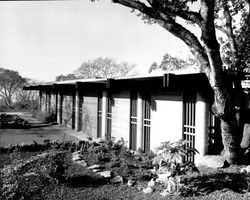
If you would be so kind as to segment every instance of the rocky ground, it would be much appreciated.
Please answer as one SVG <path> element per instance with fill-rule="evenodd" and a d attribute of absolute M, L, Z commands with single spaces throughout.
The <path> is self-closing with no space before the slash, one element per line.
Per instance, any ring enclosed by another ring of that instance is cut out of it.
<path fill-rule="evenodd" d="M 2 114 L 0 114 L 0 129 L 18 129 L 29 128 L 30 126 L 30 125 L 27 120 L 22 119 L 22 118 L 17 115 L 12 115 L 4 113 Z"/>
<path fill-rule="evenodd" d="M 99 144 L 92 142 L 81 142 L 77 144 L 69 142 L 59 143 L 54 143 L 47 140 L 42 144 L 35 143 L 27 145 L 26 144 L 5 148 L 1 148 L 1 155 L 0 159 L 1 167 L 1 199 L 54 199 L 78 199 L 85 200 L 130 199 L 191 199 L 249 199 L 250 195 L 245 190 L 247 187 L 247 177 L 245 173 L 241 173 L 244 166 L 233 166 L 226 168 L 212 169 L 214 168 L 199 168 L 200 172 L 190 172 L 186 175 L 180 176 L 181 186 L 178 194 L 171 194 L 164 196 L 161 194 L 167 186 L 161 182 L 152 165 L 152 154 L 139 154 L 124 148 L 124 144 L 122 140 L 112 144 L 108 144 L 103 142 Z"/>

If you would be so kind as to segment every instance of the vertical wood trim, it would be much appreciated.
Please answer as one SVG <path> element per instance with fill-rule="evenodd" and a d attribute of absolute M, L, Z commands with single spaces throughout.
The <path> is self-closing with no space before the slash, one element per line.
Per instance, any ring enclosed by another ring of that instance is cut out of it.
<path fill-rule="evenodd" d="M 137 99 L 138 97 L 137 102 L 137 149 L 141 149 L 142 147 L 142 140 L 143 124 L 143 103 L 142 96 L 138 91 L 137 95 Z"/>
<path fill-rule="evenodd" d="M 62 96 L 61 92 L 58 92 L 57 96 L 58 95 L 57 113 L 57 123 L 60 124 L 62 123 L 62 112 L 61 114 L 62 110 Z"/>
<path fill-rule="evenodd" d="M 199 152 L 199 154 L 196 154 L 195 158 L 195 162 L 198 163 L 201 158 L 202 157 L 208 154 L 208 132 L 209 114 L 209 107 L 208 102 L 207 104 L 205 100 L 198 92 L 197 96 L 196 109 L 196 119 L 195 123 L 196 125 L 196 129 L 197 137 L 195 138 L 196 142 L 196 146 L 195 147 Z"/>
<path fill-rule="evenodd" d="M 75 104 L 75 129 L 76 131 L 80 131 L 80 127 L 79 129 L 80 126 L 79 124 L 80 122 L 80 98 L 79 91 L 76 91 Z"/>
<path fill-rule="evenodd" d="M 106 127 L 107 110 L 107 91 L 103 91 L 102 104 L 102 124 L 101 133 L 101 137 L 105 137 Z"/>

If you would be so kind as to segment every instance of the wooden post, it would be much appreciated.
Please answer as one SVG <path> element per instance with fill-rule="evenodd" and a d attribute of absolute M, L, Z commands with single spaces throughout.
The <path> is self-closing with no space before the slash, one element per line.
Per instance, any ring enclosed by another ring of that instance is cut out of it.
<path fill-rule="evenodd" d="M 103 91 L 102 104 L 102 124 L 101 133 L 101 137 L 104 137 L 106 132 L 107 114 L 107 91 Z"/>
<path fill-rule="evenodd" d="M 199 161 L 203 156 L 207 155 L 208 151 L 208 128 L 209 106 L 205 99 L 199 93 L 197 94 L 196 111 L 196 118 L 195 125 L 196 123 L 195 144 L 195 148 L 198 150 L 199 154 L 196 154 L 195 159 L 195 163 L 199 163 Z"/>
<path fill-rule="evenodd" d="M 39 110 L 42 111 L 42 92 L 43 91 L 39 90 Z"/>
<path fill-rule="evenodd" d="M 80 131 L 79 128 L 80 111 L 80 98 L 79 91 L 76 91 L 75 104 L 75 129 L 76 131 Z"/>
<path fill-rule="evenodd" d="M 141 149 L 142 147 L 142 140 L 143 124 L 143 102 L 141 94 L 138 91 L 137 98 L 137 105 L 138 103 L 137 108 L 137 150 Z"/>
<path fill-rule="evenodd" d="M 57 123 L 60 124 L 62 123 L 62 115 L 61 111 L 63 110 L 61 110 L 62 104 L 62 96 L 61 92 L 59 92 L 57 93 L 58 97 L 57 112 Z"/>

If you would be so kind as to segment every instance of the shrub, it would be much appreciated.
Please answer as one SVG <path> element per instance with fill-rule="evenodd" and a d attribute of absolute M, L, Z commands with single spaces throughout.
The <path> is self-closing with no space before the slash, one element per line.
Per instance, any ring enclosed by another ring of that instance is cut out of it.
<path fill-rule="evenodd" d="M 57 119 L 56 114 L 55 112 L 47 113 L 46 113 L 39 111 L 37 112 L 35 111 L 32 113 L 33 117 L 34 117 L 43 122 L 43 123 L 52 124 L 56 123 Z"/>
<path fill-rule="evenodd" d="M 183 157 L 192 152 L 193 154 L 198 153 L 198 151 L 194 148 L 188 147 L 186 144 L 189 142 L 184 140 L 180 140 L 178 141 L 173 143 L 167 142 L 163 142 L 157 149 L 157 154 L 153 159 L 153 165 L 157 165 L 159 167 L 158 169 L 158 173 L 161 174 L 167 174 L 169 178 L 167 184 L 166 182 L 167 188 L 165 191 L 167 193 L 177 193 L 178 195 L 180 184 L 180 179 L 179 175 L 185 174 L 186 172 L 191 170 L 196 169 L 194 164 L 190 162 L 183 162 Z"/>

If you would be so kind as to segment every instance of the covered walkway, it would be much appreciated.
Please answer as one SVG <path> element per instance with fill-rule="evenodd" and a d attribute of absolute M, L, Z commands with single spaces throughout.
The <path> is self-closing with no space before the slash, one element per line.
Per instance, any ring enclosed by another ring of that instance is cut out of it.
<path fill-rule="evenodd" d="M 62 125 L 52 125 L 44 124 L 36 119 L 32 117 L 32 114 L 28 112 L 12 112 L 6 114 L 10 114 L 17 115 L 26 120 L 31 124 L 31 128 L 25 129 L 0 129 L 0 146 L 16 145 L 24 143 L 33 143 L 31 142 L 35 141 L 38 143 L 43 143 L 44 140 L 48 139 L 53 142 L 53 141 L 57 141 L 61 142 L 66 141 L 78 142 L 81 140 L 85 140 L 88 138 L 81 132 L 77 132 Z"/>

